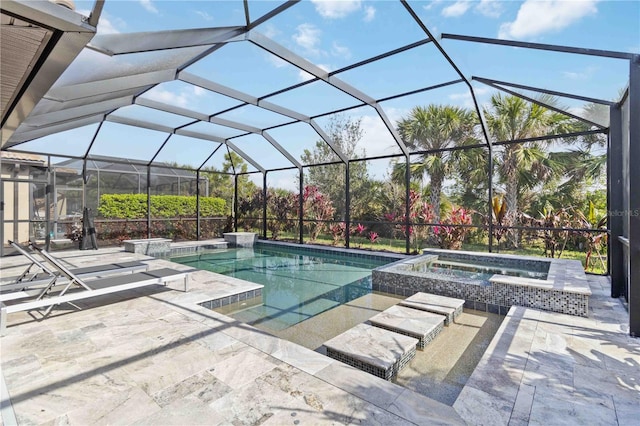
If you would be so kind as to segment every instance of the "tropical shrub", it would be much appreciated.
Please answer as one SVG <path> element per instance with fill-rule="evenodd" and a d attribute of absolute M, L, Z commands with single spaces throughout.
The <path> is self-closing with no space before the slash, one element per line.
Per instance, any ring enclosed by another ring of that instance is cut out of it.
<path fill-rule="evenodd" d="M 297 216 L 298 208 L 298 196 L 292 192 L 284 190 L 269 190 L 267 194 L 268 219 L 267 226 L 271 233 L 273 240 L 277 240 L 281 232 L 290 230 L 294 222 L 290 220 Z"/>
<path fill-rule="evenodd" d="M 147 194 L 102 194 L 100 198 L 97 210 L 99 217 L 111 219 L 142 219 L 147 217 Z"/>
<path fill-rule="evenodd" d="M 309 185 L 304 187 L 303 196 L 303 203 L 304 219 L 307 220 L 306 225 L 309 230 L 309 237 L 310 241 L 315 241 L 321 233 L 326 229 L 327 225 L 326 221 L 331 220 L 335 212 L 332 202 L 329 197 L 323 194 L 319 191 L 318 187 Z"/>
<path fill-rule="evenodd" d="M 100 198 L 98 209 L 99 217 L 109 219 L 142 219 L 147 217 L 147 194 L 103 194 Z M 197 214 L 196 196 L 151 195 L 150 200 L 152 218 L 175 218 L 186 217 L 195 218 Z M 217 217 L 226 215 L 226 202 L 220 198 L 210 197 L 200 197 L 200 207 L 201 217 Z"/>
<path fill-rule="evenodd" d="M 460 249 L 465 238 L 471 228 L 464 226 L 465 225 L 472 225 L 472 217 L 470 212 L 462 207 L 453 208 L 444 221 L 448 225 L 435 226 L 433 230 L 436 235 L 437 236 L 440 248 L 447 249 Z"/>
<path fill-rule="evenodd" d="M 410 190 L 409 197 L 409 226 L 405 224 L 407 220 L 406 215 L 400 212 L 391 212 L 384 214 L 386 221 L 396 220 L 401 223 L 396 225 L 396 229 L 400 231 L 404 236 L 409 238 L 410 244 L 415 247 L 415 252 L 417 252 L 420 244 L 429 237 L 429 226 L 420 226 L 418 225 L 433 223 L 436 218 L 433 208 L 430 203 L 422 201 L 420 193 L 414 190 Z"/>
<path fill-rule="evenodd" d="M 263 198 L 262 189 L 256 189 L 249 197 L 238 199 L 238 225 L 242 227 L 247 232 L 251 230 L 262 216 L 261 210 L 262 208 Z"/>
<path fill-rule="evenodd" d="M 540 235 L 544 244 L 544 256 L 552 258 L 560 258 L 564 250 L 571 235 L 570 232 L 563 228 L 572 228 L 572 218 L 569 208 L 563 208 L 555 210 L 549 206 L 542 209 L 544 210 L 539 213 L 539 217 L 535 218 L 521 212 L 521 221 L 530 226 L 546 228 L 558 228 L 540 231 Z"/>
<path fill-rule="evenodd" d="M 330 226 L 329 230 L 333 238 L 332 245 L 336 246 L 345 239 L 346 233 L 346 222 L 340 222 Z"/>
<path fill-rule="evenodd" d="M 497 195 L 492 198 L 492 219 L 497 226 L 498 227 L 493 228 L 493 234 L 497 241 L 498 247 L 500 247 L 500 242 L 502 238 L 507 231 L 507 228 L 504 228 L 507 208 L 506 200 L 501 196 Z"/>
<path fill-rule="evenodd" d="M 121 242 L 128 239 L 147 238 L 147 194 L 103 194 L 100 199 L 96 221 L 96 230 L 101 240 L 106 241 Z M 152 195 L 150 199 L 152 224 L 151 233 L 152 237 L 162 237 L 176 239 L 194 239 L 197 234 L 197 211 L 196 196 Z M 225 217 L 227 212 L 226 203 L 223 199 L 212 197 L 200 197 L 201 234 L 211 237 L 220 235 L 224 225 L 224 220 L 209 220 L 213 218 Z"/>
<path fill-rule="evenodd" d="M 589 270 L 591 266 L 590 262 L 594 253 L 597 254 L 597 257 L 600 261 L 602 269 L 606 271 L 607 267 L 602 259 L 602 255 L 601 253 L 607 249 L 607 240 L 608 236 L 606 232 L 602 232 L 598 233 L 594 232 L 583 232 L 581 236 L 584 238 L 587 251 L 585 261 L 585 269 Z M 598 229 L 606 231 L 608 219 L 606 215 L 601 216 L 597 214 L 594 204 L 590 201 L 588 214 L 586 215 L 579 211 L 576 214 L 576 218 L 578 222 L 578 226 L 582 226 L 586 228 Z"/>

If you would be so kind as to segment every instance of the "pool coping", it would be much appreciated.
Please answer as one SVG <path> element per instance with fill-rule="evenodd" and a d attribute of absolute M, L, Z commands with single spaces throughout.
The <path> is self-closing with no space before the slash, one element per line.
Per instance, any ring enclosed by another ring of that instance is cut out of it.
<path fill-rule="evenodd" d="M 367 257 L 380 260 L 383 259 L 385 260 L 389 258 L 400 260 L 411 257 L 411 255 L 391 252 L 370 251 L 370 250 L 339 247 L 309 244 L 302 245 L 295 243 L 267 240 L 258 240 L 255 245 L 271 245 L 281 247 L 285 247 L 301 251 L 312 253 L 320 253 L 325 252 L 343 255 L 346 253 L 347 257 Z"/>

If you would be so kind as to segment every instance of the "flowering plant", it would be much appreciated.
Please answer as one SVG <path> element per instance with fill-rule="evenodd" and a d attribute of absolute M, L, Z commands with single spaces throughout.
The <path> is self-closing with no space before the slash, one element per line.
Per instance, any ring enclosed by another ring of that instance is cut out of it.
<path fill-rule="evenodd" d="M 393 212 L 384 214 L 385 219 L 389 221 L 397 220 L 401 223 L 395 224 L 395 228 L 400 231 L 402 235 L 409 238 L 411 245 L 415 247 L 415 251 L 417 252 L 421 243 L 428 237 L 429 229 L 427 226 L 414 226 L 417 225 L 432 223 L 436 220 L 434 209 L 430 203 L 423 201 L 420 193 L 414 190 L 410 190 L 409 197 L 409 226 L 406 225 L 407 220 L 406 215 L 396 214 Z"/>
<path fill-rule="evenodd" d="M 333 245 L 335 246 L 339 244 L 345 237 L 346 226 L 345 222 L 342 222 L 331 225 L 329 229 L 332 235 L 333 239 Z"/>
<path fill-rule="evenodd" d="M 472 228 L 466 226 L 472 224 L 472 217 L 473 211 L 460 207 L 453 207 L 448 215 L 437 216 L 433 205 L 424 200 L 419 192 L 410 189 L 409 196 L 409 218 L 398 212 L 388 212 L 384 214 L 385 220 L 389 222 L 396 221 L 394 229 L 409 239 L 410 245 L 414 247 L 414 253 L 418 252 L 421 245 L 428 239 L 428 244 L 438 244 L 441 248 L 450 249 L 460 249 L 465 238 Z"/>
<path fill-rule="evenodd" d="M 469 225 L 472 223 L 471 212 L 462 207 L 458 207 L 451 210 L 445 221 L 447 225 L 434 226 L 433 230 L 438 239 L 440 248 L 447 249 L 460 249 L 464 240 L 470 230 L 471 229 L 465 226 L 455 226 L 458 225 Z"/>
<path fill-rule="evenodd" d="M 303 194 L 303 204 L 304 218 L 308 220 L 307 225 L 309 229 L 309 237 L 310 241 L 315 241 L 326 226 L 326 221 L 331 220 L 335 212 L 335 210 L 329 197 L 321 193 L 316 186 L 309 185 L 304 187 Z"/>

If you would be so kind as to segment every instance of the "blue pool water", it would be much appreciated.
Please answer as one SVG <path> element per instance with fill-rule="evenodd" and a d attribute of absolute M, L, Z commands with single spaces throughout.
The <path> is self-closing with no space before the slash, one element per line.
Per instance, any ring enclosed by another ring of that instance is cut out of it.
<path fill-rule="evenodd" d="M 237 311 L 229 315 L 245 323 L 254 324 L 275 331 L 282 330 L 335 307 L 371 293 L 371 270 L 391 262 L 397 259 L 375 256 L 350 256 L 331 253 L 310 252 L 261 246 L 250 249 L 244 248 L 236 249 L 218 250 L 204 254 L 171 258 L 174 262 L 264 285 L 262 296 L 262 304 Z"/>
<path fill-rule="evenodd" d="M 492 276 L 496 274 L 518 277 L 546 280 L 548 274 L 545 272 L 531 270 L 493 263 L 489 264 L 479 261 L 449 259 L 444 256 L 438 256 L 438 258 L 431 261 L 416 265 L 414 268 L 415 271 L 426 273 L 432 273 L 440 276 L 460 278 L 465 278 L 482 281 L 487 284 Z"/>

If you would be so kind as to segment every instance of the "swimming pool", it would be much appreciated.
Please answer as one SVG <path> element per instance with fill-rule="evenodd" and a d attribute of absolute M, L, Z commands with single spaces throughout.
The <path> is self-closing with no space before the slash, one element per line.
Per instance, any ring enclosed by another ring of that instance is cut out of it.
<path fill-rule="evenodd" d="M 203 254 L 170 258 L 174 262 L 264 285 L 261 303 L 233 312 L 225 313 L 243 322 L 274 331 L 283 330 L 321 313 L 371 293 L 371 270 L 397 260 L 393 257 L 341 254 L 337 251 L 308 250 L 259 244 L 251 248 L 222 249 Z"/>

